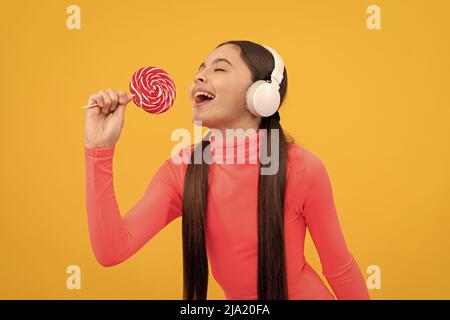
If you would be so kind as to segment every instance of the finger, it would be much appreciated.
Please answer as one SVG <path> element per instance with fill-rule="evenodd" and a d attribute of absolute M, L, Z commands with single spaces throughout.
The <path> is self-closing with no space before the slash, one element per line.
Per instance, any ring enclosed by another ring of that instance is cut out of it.
<path fill-rule="evenodd" d="M 120 91 L 119 94 L 119 105 L 126 105 L 127 103 L 127 95 L 125 91 Z"/>
<path fill-rule="evenodd" d="M 88 99 L 88 104 L 86 105 L 90 105 L 96 103 L 97 103 L 96 98 L 97 98 L 97 94 L 91 94 Z"/>
<path fill-rule="evenodd" d="M 96 105 L 96 106 L 92 108 L 90 108 L 91 112 L 96 115 L 101 112 L 101 109 L 103 105 L 103 99 L 101 94 L 95 94 L 94 96 L 93 103 L 91 103 Z"/>
<path fill-rule="evenodd" d="M 104 90 L 103 91 L 102 89 L 101 94 L 104 104 L 103 102 L 102 111 L 104 114 L 108 114 L 111 104 L 111 99 L 109 94 Z"/>
<path fill-rule="evenodd" d="M 98 94 L 96 98 L 96 101 L 97 105 L 101 108 L 99 109 L 103 108 L 104 104 L 104 101 L 103 96 L 104 95 Z"/>
<path fill-rule="evenodd" d="M 133 93 L 132 95 L 128 96 L 127 99 L 127 103 L 131 102 L 131 100 L 132 102 L 135 96 Z"/>
<path fill-rule="evenodd" d="M 97 107 L 98 104 L 99 106 L 98 99 L 98 94 L 91 94 L 89 97 L 87 106 L 88 105 L 94 106 L 96 107 L 88 108 L 87 111 L 87 115 L 94 115 L 98 114 L 99 111 L 100 113 L 100 108 Z"/>
<path fill-rule="evenodd" d="M 117 108 L 118 100 L 119 98 L 117 93 L 114 89 L 110 88 L 109 87 L 108 91 L 110 98 L 111 96 L 111 101 L 110 112 L 115 112 L 113 111 Z"/>

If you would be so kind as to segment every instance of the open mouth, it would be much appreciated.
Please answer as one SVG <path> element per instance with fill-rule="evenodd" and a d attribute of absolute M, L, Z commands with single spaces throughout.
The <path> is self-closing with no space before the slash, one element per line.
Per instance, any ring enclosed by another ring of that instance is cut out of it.
<path fill-rule="evenodd" d="M 209 93 L 199 91 L 195 94 L 195 98 L 194 100 L 196 105 L 198 106 L 206 104 L 211 101 L 215 98 L 215 96 Z"/>

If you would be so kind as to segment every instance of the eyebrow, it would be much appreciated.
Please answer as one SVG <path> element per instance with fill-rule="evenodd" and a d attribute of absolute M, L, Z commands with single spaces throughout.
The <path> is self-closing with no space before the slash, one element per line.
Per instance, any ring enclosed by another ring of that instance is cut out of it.
<path fill-rule="evenodd" d="M 225 62 L 229 64 L 231 66 L 232 66 L 231 62 L 228 60 L 224 58 L 217 58 L 211 63 L 213 64 L 219 62 Z M 203 67 L 205 67 L 205 63 L 203 62 L 202 62 L 198 69 L 199 70 Z"/>

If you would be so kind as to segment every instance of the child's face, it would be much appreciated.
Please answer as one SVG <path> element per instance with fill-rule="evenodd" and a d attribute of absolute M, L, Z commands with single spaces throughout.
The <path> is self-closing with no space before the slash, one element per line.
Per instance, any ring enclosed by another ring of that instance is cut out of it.
<path fill-rule="evenodd" d="M 202 125 L 211 128 L 232 128 L 242 119 L 249 116 L 249 111 L 245 108 L 246 104 L 246 94 L 247 90 L 252 83 L 251 75 L 250 71 L 240 56 L 240 48 L 233 44 L 227 44 L 219 47 L 210 53 L 200 68 L 194 79 L 194 83 L 189 88 L 189 93 L 192 103 L 192 121 L 202 121 Z M 198 105 L 196 101 L 195 92 L 199 87 L 201 91 L 206 91 L 214 95 L 214 99 L 210 100 L 205 103 Z M 223 60 L 215 61 L 217 59 L 226 59 L 229 63 Z"/>

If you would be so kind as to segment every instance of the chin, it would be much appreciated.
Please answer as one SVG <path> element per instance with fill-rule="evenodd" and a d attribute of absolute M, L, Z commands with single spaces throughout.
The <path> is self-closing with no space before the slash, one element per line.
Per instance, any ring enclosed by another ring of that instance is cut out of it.
<path fill-rule="evenodd" d="M 217 105 L 211 106 L 206 105 L 202 107 L 193 107 L 192 112 L 192 122 L 197 121 L 201 121 L 201 124 L 203 127 L 214 128 L 216 127 L 224 121 L 224 115 L 217 109 Z"/>
<path fill-rule="evenodd" d="M 204 126 L 208 121 L 207 117 L 203 116 L 197 112 L 193 111 L 192 116 L 192 123 L 201 121 L 201 125 Z"/>
<path fill-rule="evenodd" d="M 192 123 L 201 121 L 201 126 L 203 127 L 212 128 L 216 126 L 217 121 L 215 121 L 209 117 L 206 116 L 193 114 L 192 117 Z"/>
<path fill-rule="evenodd" d="M 208 110 L 204 110 L 202 109 L 197 107 L 193 107 L 192 112 L 192 121 L 202 121 L 202 123 L 207 122 L 210 120 L 211 120 L 211 112 L 208 112 Z"/>

